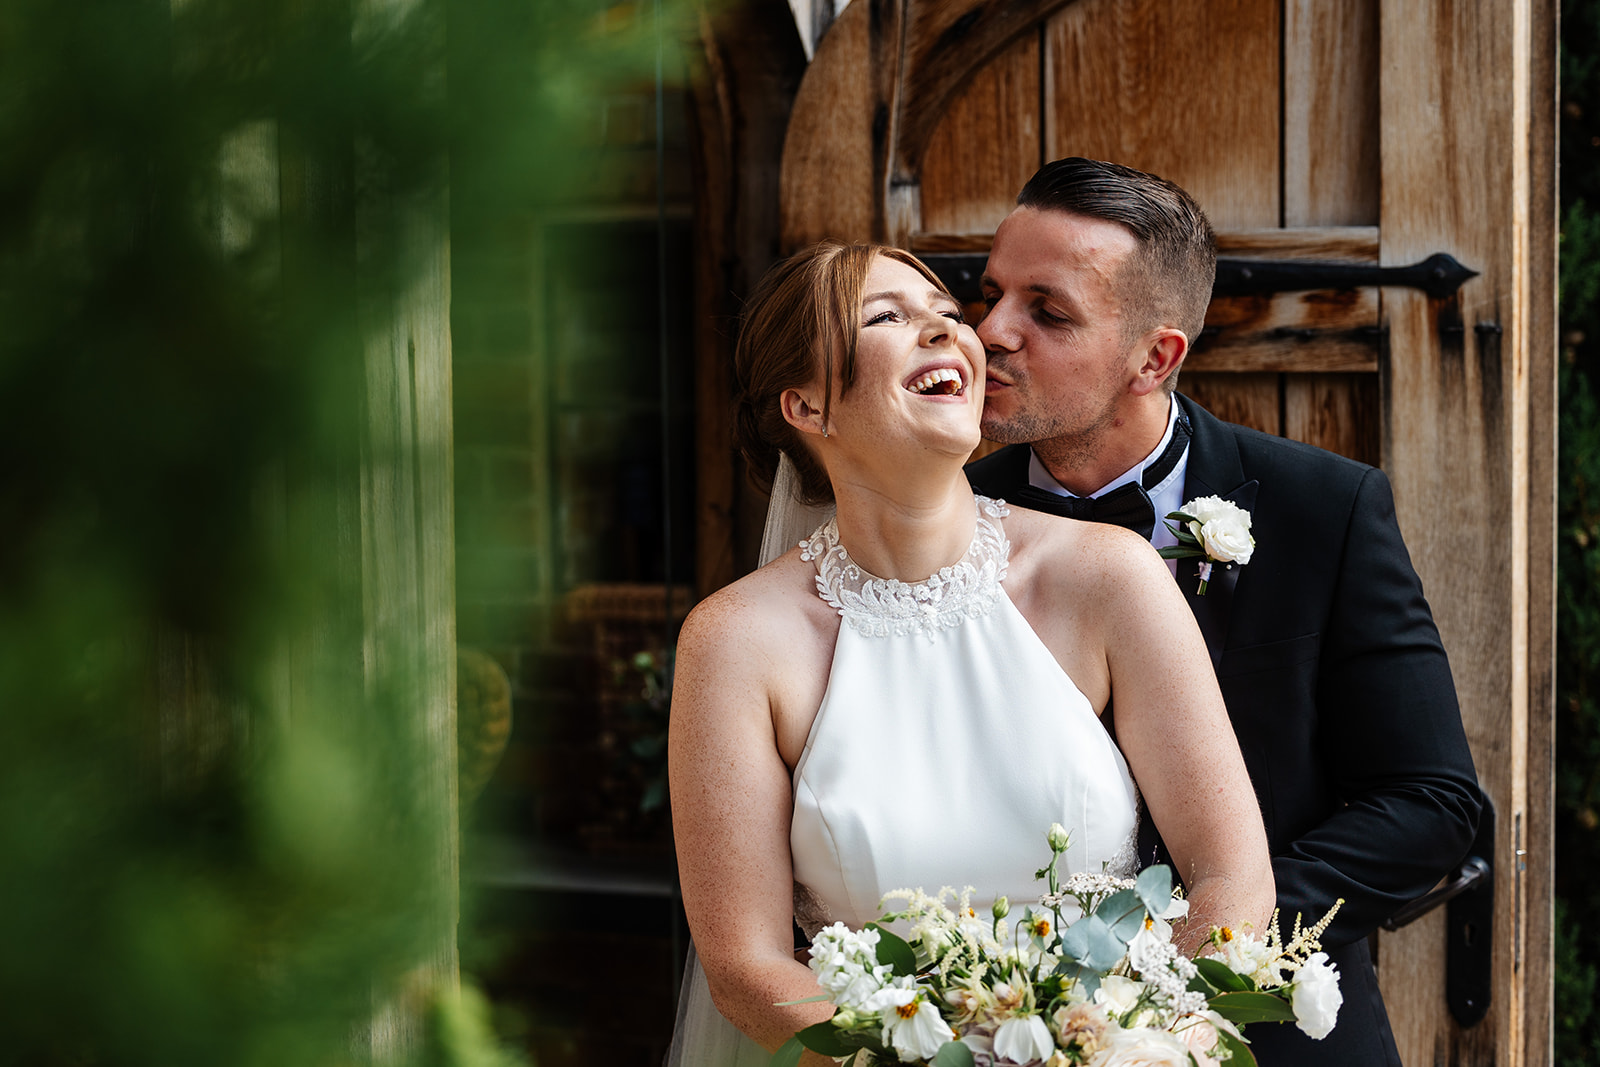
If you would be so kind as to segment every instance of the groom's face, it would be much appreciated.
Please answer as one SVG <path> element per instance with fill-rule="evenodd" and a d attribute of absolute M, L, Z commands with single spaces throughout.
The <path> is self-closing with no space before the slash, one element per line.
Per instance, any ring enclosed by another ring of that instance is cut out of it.
<path fill-rule="evenodd" d="M 1115 426 L 1126 398 L 1131 368 L 1137 365 L 1138 344 L 1130 341 L 1126 302 L 1118 289 L 1127 261 L 1138 249 L 1132 233 L 1118 224 L 1061 212 L 1023 207 L 1013 211 L 997 230 L 981 285 L 989 311 L 976 331 L 988 355 L 987 399 L 982 421 L 984 437 L 1006 444 L 1095 435 Z"/>

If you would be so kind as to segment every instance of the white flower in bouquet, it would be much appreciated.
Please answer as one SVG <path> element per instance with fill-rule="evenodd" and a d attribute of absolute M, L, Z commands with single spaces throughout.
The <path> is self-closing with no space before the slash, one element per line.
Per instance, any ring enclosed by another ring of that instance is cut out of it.
<path fill-rule="evenodd" d="M 1085 1001 L 1058 1007 L 1052 1016 L 1051 1022 L 1061 1047 L 1075 1047 L 1083 1059 L 1088 1059 L 1105 1047 L 1116 1026 L 1099 1006 Z"/>
<path fill-rule="evenodd" d="M 874 930 L 853 931 L 841 923 L 835 923 L 818 933 L 812 944 L 810 966 L 816 974 L 819 985 L 828 992 L 836 1004 L 844 1008 L 859 1009 L 892 978 L 893 968 L 877 961 L 876 950 L 880 935 Z"/>
<path fill-rule="evenodd" d="M 1184 511 L 1194 519 L 1188 523 L 1189 530 L 1201 544 L 1209 556 L 1216 561 L 1248 564 L 1253 553 L 1254 543 L 1251 533 L 1251 516 L 1248 512 L 1229 501 L 1213 496 L 1195 498 L 1184 506 Z"/>
<path fill-rule="evenodd" d="M 1144 983 L 1122 976 L 1110 975 L 1103 978 L 1094 995 L 1094 1003 L 1104 1009 L 1107 1014 L 1121 1021 L 1123 1026 L 1134 1027 L 1146 1025 L 1153 1019 L 1154 1013 L 1149 1007 L 1143 1007 L 1136 1016 L 1130 1016 L 1146 997 L 1147 991 Z"/>
<path fill-rule="evenodd" d="M 1106 1053 L 1092 1062 L 1094 1067 L 1191 1067 L 1189 1046 L 1179 1037 L 1169 1032 L 1144 1028 L 1118 1030 L 1112 1035 Z"/>
<path fill-rule="evenodd" d="M 1188 1048 L 1198 1067 L 1218 1067 L 1219 1062 L 1214 1053 L 1218 1040 L 1217 1027 L 1209 1016 L 1213 1013 L 1205 1013 L 1183 1017 L 1175 1026 L 1173 1031 Z"/>
<path fill-rule="evenodd" d="M 1044 1020 L 1038 1015 L 1030 1014 L 1010 1017 L 1001 1022 L 995 1032 L 993 1049 L 997 1058 L 1023 1064 L 1042 1059 L 1050 1055 L 1055 1046 Z"/>
<path fill-rule="evenodd" d="M 1296 973 L 1291 990 L 1291 1004 L 1296 1017 L 1296 1025 L 1309 1036 L 1319 1040 L 1326 1037 L 1335 1024 L 1342 999 L 1336 971 L 1325 952 L 1316 952 L 1309 957 Z"/>
<path fill-rule="evenodd" d="M 931 1059 L 944 1044 L 955 1039 L 954 1032 L 921 990 L 916 988 L 910 979 L 904 977 L 895 980 L 895 984 L 878 991 L 868 1002 L 867 1009 L 881 1014 L 883 1021 L 882 1043 L 896 1052 L 902 1063 Z"/>
<path fill-rule="evenodd" d="M 1236 973 L 1248 977 L 1260 988 L 1274 987 L 1282 984 L 1281 976 L 1275 964 L 1276 952 L 1264 942 L 1250 934 L 1243 934 L 1223 930 L 1222 958 L 1228 967 Z"/>

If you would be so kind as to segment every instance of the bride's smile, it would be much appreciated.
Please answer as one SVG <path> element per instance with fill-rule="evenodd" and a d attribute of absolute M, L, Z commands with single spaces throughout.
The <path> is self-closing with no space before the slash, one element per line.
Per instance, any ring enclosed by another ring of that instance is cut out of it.
<path fill-rule="evenodd" d="M 910 265 L 879 255 L 869 269 L 861 308 L 854 381 L 833 399 L 829 445 L 858 444 L 871 447 L 875 453 L 930 450 L 964 457 L 978 443 L 984 390 L 972 386 L 984 380 L 985 356 L 974 330 L 964 322 L 960 305 Z"/>

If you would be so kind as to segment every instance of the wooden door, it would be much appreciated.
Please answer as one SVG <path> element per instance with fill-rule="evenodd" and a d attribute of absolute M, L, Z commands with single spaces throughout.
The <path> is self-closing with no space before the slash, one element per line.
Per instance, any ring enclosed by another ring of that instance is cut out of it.
<path fill-rule="evenodd" d="M 1493 992 L 1487 1019 L 1465 1029 L 1446 1010 L 1444 912 L 1376 938 L 1379 972 L 1404 1063 L 1543 1064 L 1550 1060 L 1551 795 L 1554 446 L 1554 3 L 1549 0 L 1203 0 L 1035 0 L 1004 5 L 964 0 L 854 0 L 820 43 L 794 105 L 782 165 L 780 215 L 785 250 L 825 237 L 874 238 L 928 253 L 983 254 L 1021 185 L 1043 161 L 1075 154 L 1110 159 L 1169 177 L 1193 193 L 1212 217 L 1223 257 L 1402 267 L 1445 252 L 1477 273 L 1449 295 L 1401 285 L 1350 285 L 1216 298 L 1179 386 L 1219 416 L 1383 466 L 1393 480 L 1401 524 L 1449 652 L 1480 779 L 1495 805 Z"/>

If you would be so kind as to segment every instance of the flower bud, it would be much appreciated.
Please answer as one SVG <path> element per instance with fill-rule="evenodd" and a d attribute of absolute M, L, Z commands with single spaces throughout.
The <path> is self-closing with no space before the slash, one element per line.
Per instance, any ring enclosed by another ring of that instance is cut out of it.
<path fill-rule="evenodd" d="M 829 1021 L 836 1027 L 843 1029 L 848 1029 L 856 1026 L 858 1019 L 856 1012 L 850 1008 L 840 1007 Z"/>
<path fill-rule="evenodd" d="M 997 920 L 1005 918 L 1009 912 L 1009 902 L 1007 897 L 1002 895 L 996 898 L 991 909 L 993 917 Z"/>
<path fill-rule="evenodd" d="M 1060 823 L 1053 823 L 1050 827 L 1047 834 L 1047 841 L 1053 852 L 1058 853 L 1064 852 L 1068 847 L 1070 838 L 1068 833 Z"/>

